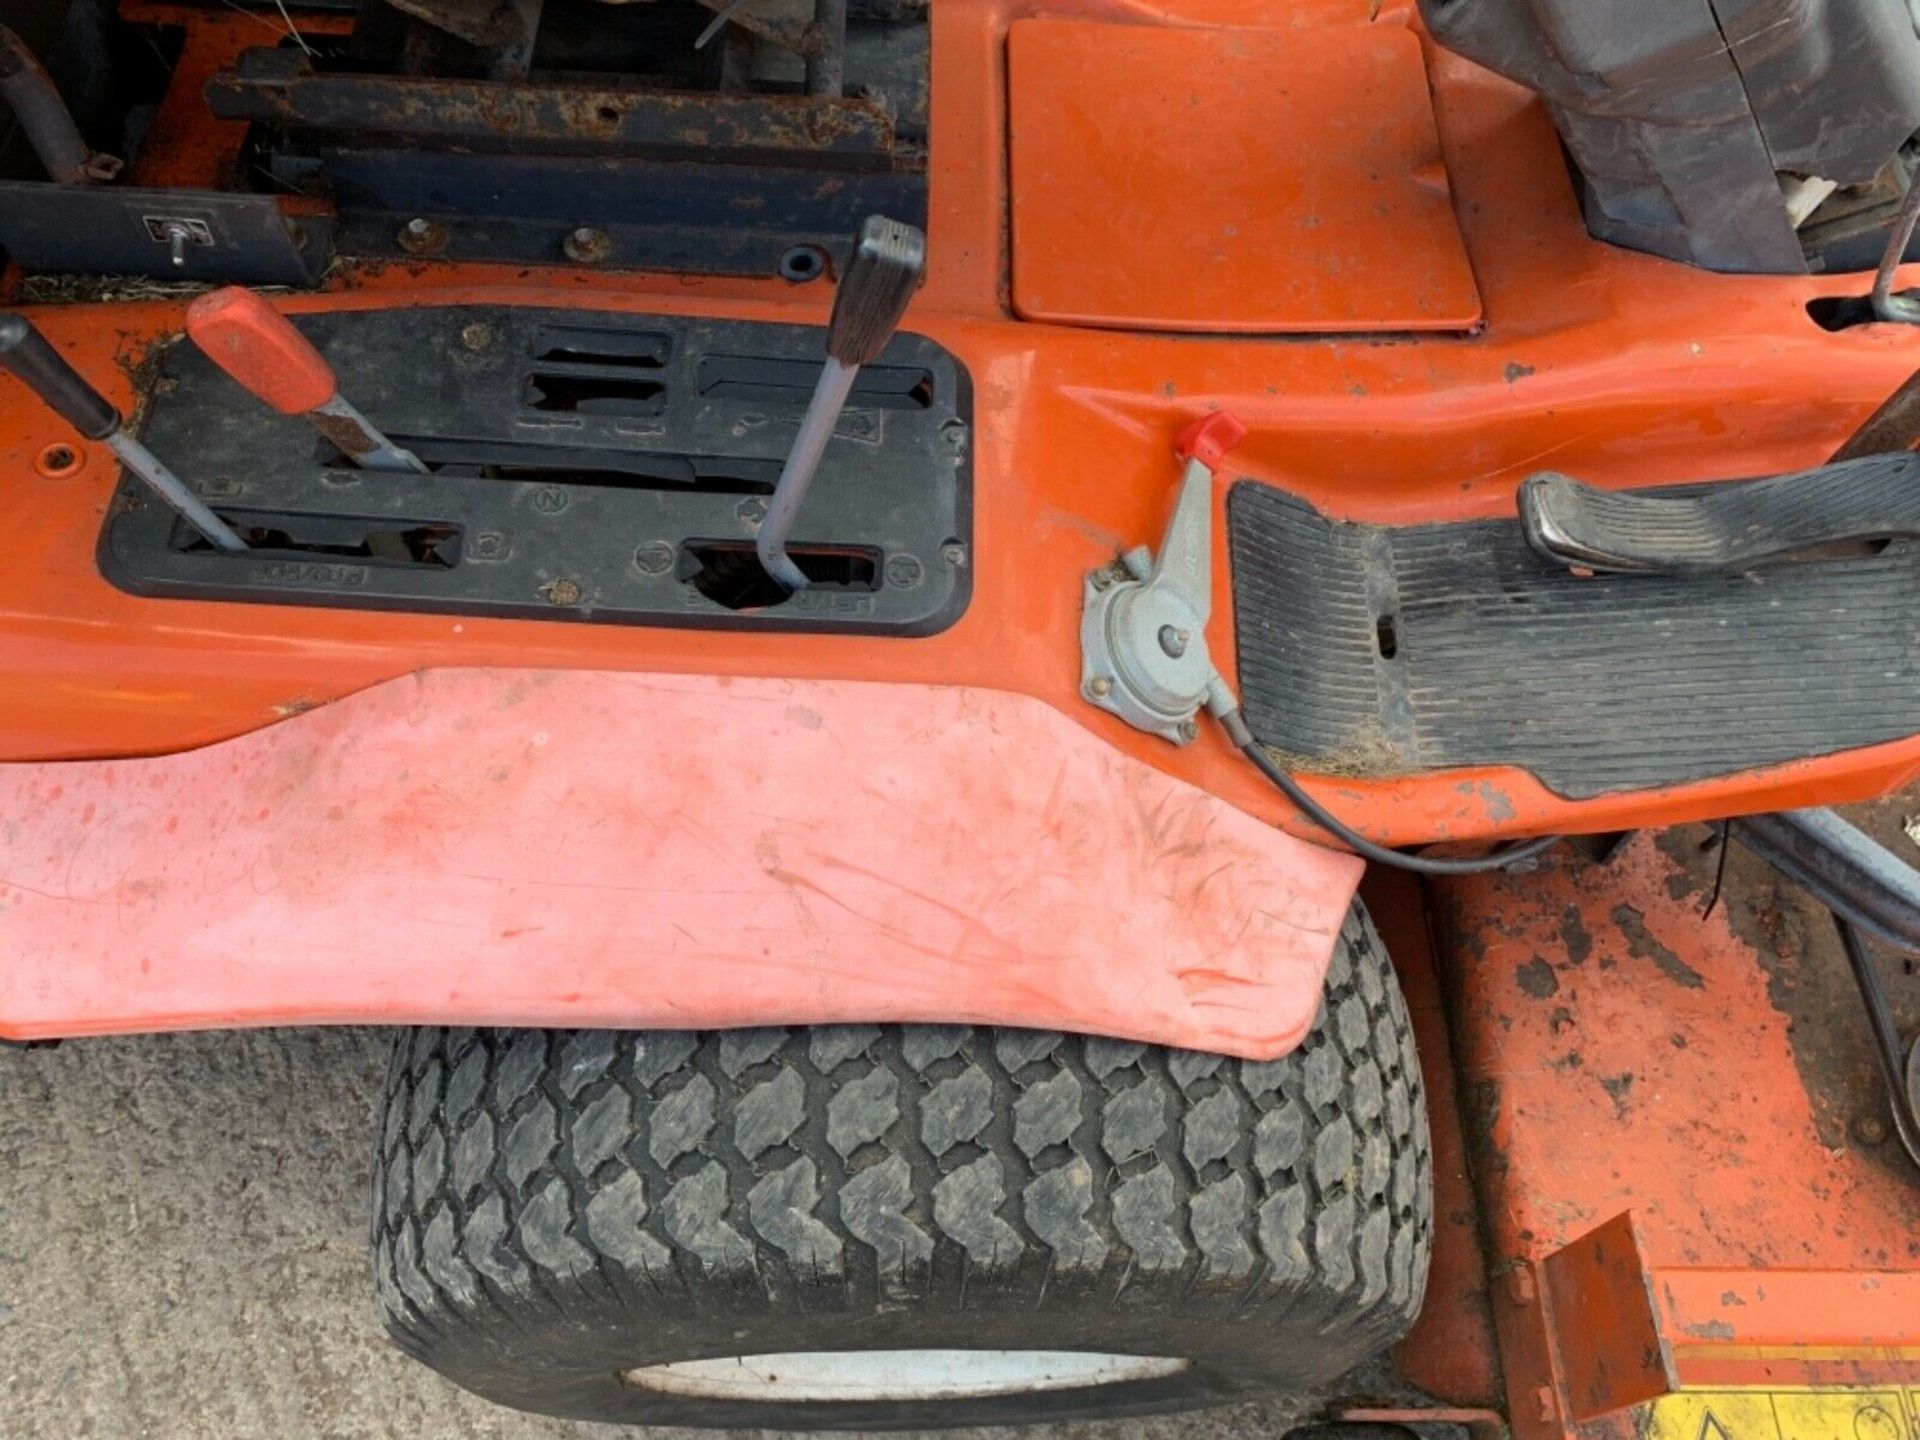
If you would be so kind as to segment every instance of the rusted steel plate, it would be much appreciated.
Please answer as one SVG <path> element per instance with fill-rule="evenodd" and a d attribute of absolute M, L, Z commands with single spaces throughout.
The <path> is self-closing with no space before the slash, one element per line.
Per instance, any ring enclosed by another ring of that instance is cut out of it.
<path fill-rule="evenodd" d="M 893 120 L 881 106 L 868 100 L 701 92 L 673 92 L 563 84 L 525 84 L 352 74 L 316 74 L 297 52 L 251 51 L 236 69 L 215 76 L 206 89 L 207 105 L 218 118 L 269 123 L 299 129 L 459 144 L 509 152 L 677 157 L 745 163 L 758 159 L 806 157 L 839 168 L 889 168 L 894 146 Z"/>

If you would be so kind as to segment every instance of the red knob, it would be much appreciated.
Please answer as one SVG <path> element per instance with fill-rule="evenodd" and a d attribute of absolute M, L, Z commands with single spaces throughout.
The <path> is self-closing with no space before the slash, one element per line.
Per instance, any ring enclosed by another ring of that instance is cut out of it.
<path fill-rule="evenodd" d="M 1179 432 L 1174 445 L 1175 455 L 1183 462 L 1197 458 L 1210 469 L 1218 469 L 1221 461 L 1248 433 L 1248 427 L 1229 411 L 1217 411 L 1194 421 Z"/>
<path fill-rule="evenodd" d="M 199 297 L 187 309 L 186 328 L 193 341 L 226 373 L 273 408 L 287 414 L 302 414 L 325 404 L 338 392 L 334 373 L 313 345 L 283 316 L 252 291 L 232 285 Z"/>

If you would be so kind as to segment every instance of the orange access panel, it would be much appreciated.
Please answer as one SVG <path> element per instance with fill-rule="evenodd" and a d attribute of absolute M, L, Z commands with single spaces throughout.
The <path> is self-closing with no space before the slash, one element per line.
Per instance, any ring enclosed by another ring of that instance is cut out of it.
<path fill-rule="evenodd" d="M 1375 23 L 1342 23 L 1286 30 L 1144 26 L 1042 18 L 1017 21 L 1009 34 L 1014 308 L 1025 319 L 1117 328 L 1220 333 L 1329 333 L 1472 330 L 1482 320 L 1481 300 L 1453 211 L 1419 42 L 1398 12 Z"/>

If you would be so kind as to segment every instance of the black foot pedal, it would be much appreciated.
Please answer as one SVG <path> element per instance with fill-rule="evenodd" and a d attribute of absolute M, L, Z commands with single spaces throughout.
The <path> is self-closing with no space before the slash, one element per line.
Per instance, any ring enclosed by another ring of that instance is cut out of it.
<path fill-rule="evenodd" d="M 1770 561 L 1799 558 L 1838 546 L 1920 536 L 1920 454 L 1904 452 L 1868 457 L 1760 480 L 1719 483 L 1683 494 L 1608 491 L 1551 471 L 1531 475 L 1519 487 L 1519 510 L 1527 542 L 1540 556 L 1578 570 L 1675 575 L 1741 572 Z"/>

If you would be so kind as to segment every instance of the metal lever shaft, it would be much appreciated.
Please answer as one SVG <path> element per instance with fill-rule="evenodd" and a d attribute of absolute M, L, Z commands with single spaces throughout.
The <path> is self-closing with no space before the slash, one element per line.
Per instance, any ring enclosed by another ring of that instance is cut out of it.
<path fill-rule="evenodd" d="M 121 414 L 54 350 L 42 334 L 23 315 L 0 314 L 0 367 L 19 378 L 84 438 L 105 443 L 129 469 L 217 549 L 232 553 L 246 551 L 248 545 L 145 446 L 123 432 Z"/>
<path fill-rule="evenodd" d="M 918 228 L 874 215 L 865 221 L 854 245 L 852 258 L 835 294 L 827 340 L 828 356 L 756 538 L 756 551 L 763 569 L 791 592 L 806 588 L 808 580 L 784 549 L 796 515 L 818 469 L 860 367 L 878 357 L 896 329 L 925 271 L 926 240 Z"/>
<path fill-rule="evenodd" d="M 303 416 L 357 465 L 364 469 L 426 473 L 428 468 L 412 452 L 393 443 L 341 395 L 334 372 L 315 347 L 288 320 L 251 290 L 233 285 L 198 297 L 187 310 L 186 332 L 211 360 L 242 386 L 282 414 Z"/>
<path fill-rule="evenodd" d="M 4 98 L 50 178 L 59 184 L 82 184 L 118 173 L 119 161 L 96 155 L 87 143 L 47 71 L 14 31 L 0 24 L 0 98 Z"/>

